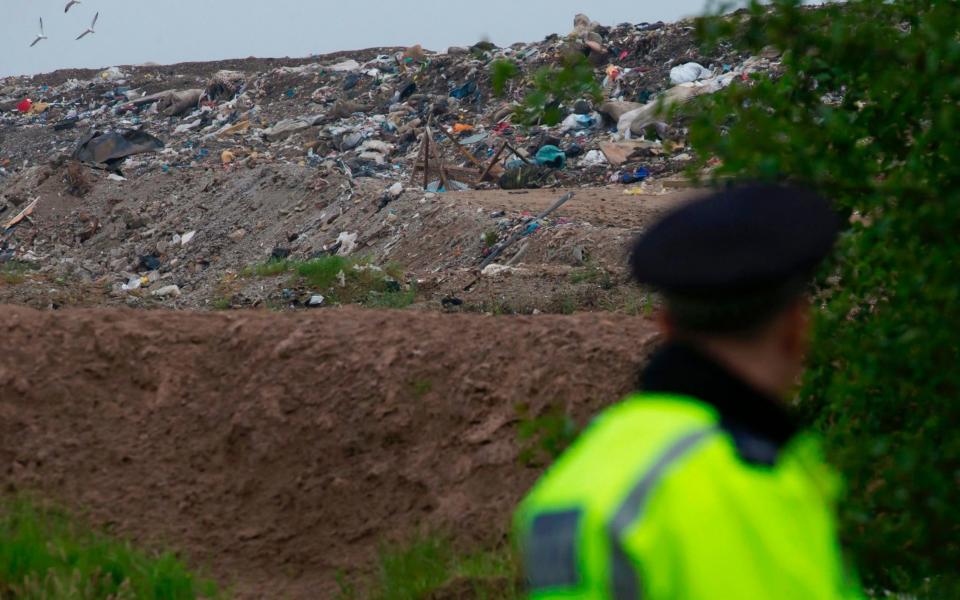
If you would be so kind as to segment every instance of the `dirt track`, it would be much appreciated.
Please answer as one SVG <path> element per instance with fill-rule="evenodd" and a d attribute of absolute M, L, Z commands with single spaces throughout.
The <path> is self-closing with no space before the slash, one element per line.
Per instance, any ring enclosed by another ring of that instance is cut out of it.
<path fill-rule="evenodd" d="M 0 368 L 0 470 L 6 490 L 37 490 L 72 507 L 88 510 L 95 521 L 147 545 L 170 543 L 247 597 L 321 598 L 331 593 L 336 570 L 362 568 L 382 542 L 410 535 L 416 528 L 448 528 L 463 542 L 492 541 L 503 534 L 511 507 L 539 471 L 519 465 L 515 426 L 518 403 L 529 402 L 535 414 L 552 405 L 571 409 L 581 424 L 600 407 L 627 392 L 654 338 L 649 321 L 613 315 L 494 317 L 344 309 L 292 315 L 243 312 L 207 314 L 94 310 L 41 312 L 7 305 L 0 309 L 0 325 L 6 333 Z"/>

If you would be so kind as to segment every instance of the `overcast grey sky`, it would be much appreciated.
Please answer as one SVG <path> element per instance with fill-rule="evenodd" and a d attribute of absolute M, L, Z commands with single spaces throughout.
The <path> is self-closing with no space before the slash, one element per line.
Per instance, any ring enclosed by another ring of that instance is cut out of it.
<path fill-rule="evenodd" d="M 520 41 L 537 41 L 549 33 L 568 33 L 572 28 L 573 16 L 580 11 L 605 24 L 665 20 L 701 13 L 708 0 L 231 0 L 85 0 L 64 15 L 65 0 L 0 0 L 0 76 L 39 73 L 70 67 L 101 67 L 148 62 L 167 63 L 249 57 L 298 57 L 318 53 L 378 46 L 403 46 L 417 44 L 440 51 L 451 45 L 469 45 L 486 36 L 501 46 Z M 75 41 L 98 10 L 100 15 L 95 34 Z M 28 48 L 38 32 L 41 15 L 49 39 Z"/>

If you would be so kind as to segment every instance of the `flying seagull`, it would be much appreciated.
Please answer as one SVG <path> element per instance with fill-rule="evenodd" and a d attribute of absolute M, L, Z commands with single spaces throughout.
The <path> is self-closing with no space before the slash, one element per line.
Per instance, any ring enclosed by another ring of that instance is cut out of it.
<path fill-rule="evenodd" d="M 79 35 L 75 40 L 79 40 L 89 34 L 95 33 L 94 28 L 98 18 L 99 14 L 98 11 L 94 17 L 89 28 Z"/>
<path fill-rule="evenodd" d="M 48 39 L 44 32 L 43 21 L 41 16 L 40 21 L 40 32 L 37 36 L 35 40 L 30 44 L 30 48 L 31 47 L 35 46 L 39 41 Z"/>
<path fill-rule="evenodd" d="M 81 0 L 69 0 L 66 5 L 64 11 L 66 13 L 75 5 L 81 4 Z"/>

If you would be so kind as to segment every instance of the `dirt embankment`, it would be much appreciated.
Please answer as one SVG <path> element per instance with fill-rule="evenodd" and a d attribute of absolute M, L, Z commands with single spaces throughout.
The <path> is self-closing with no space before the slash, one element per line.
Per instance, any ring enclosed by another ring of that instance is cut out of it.
<path fill-rule="evenodd" d="M 328 597 L 336 570 L 363 568 L 383 541 L 405 537 L 419 528 L 448 528 L 464 543 L 492 541 L 503 535 L 512 506 L 540 471 L 520 465 L 516 435 L 517 405 L 528 402 L 534 415 L 554 406 L 572 411 L 582 425 L 592 413 L 631 389 L 636 371 L 655 338 L 648 320 L 605 314 L 505 318 L 349 309 L 283 315 L 247 312 L 204 314 L 96 310 L 43 312 L 8 306 L 0 308 L 6 347 L 0 359 L 0 471 L 6 491 L 34 490 L 89 513 L 96 522 L 146 545 L 172 544 L 227 583 L 234 583 L 241 597 Z"/>

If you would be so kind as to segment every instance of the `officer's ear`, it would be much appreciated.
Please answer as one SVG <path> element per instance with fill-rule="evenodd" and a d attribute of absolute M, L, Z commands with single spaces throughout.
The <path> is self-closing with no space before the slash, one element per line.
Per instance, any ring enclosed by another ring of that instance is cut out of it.
<path fill-rule="evenodd" d="M 811 301 L 805 296 L 791 303 L 784 312 L 781 318 L 781 331 L 780 340 L 783 351 L 790 356 L 804 357 L 809 349 L 811 329 Z"/>
<path fill-rule="evenodd" d="M 677 333 L 676 323 L 668 310 L 662 309 L 656 313 L 655 320 L 657 326 L 661 334 L 668 340 L 675 338 Z"/>

